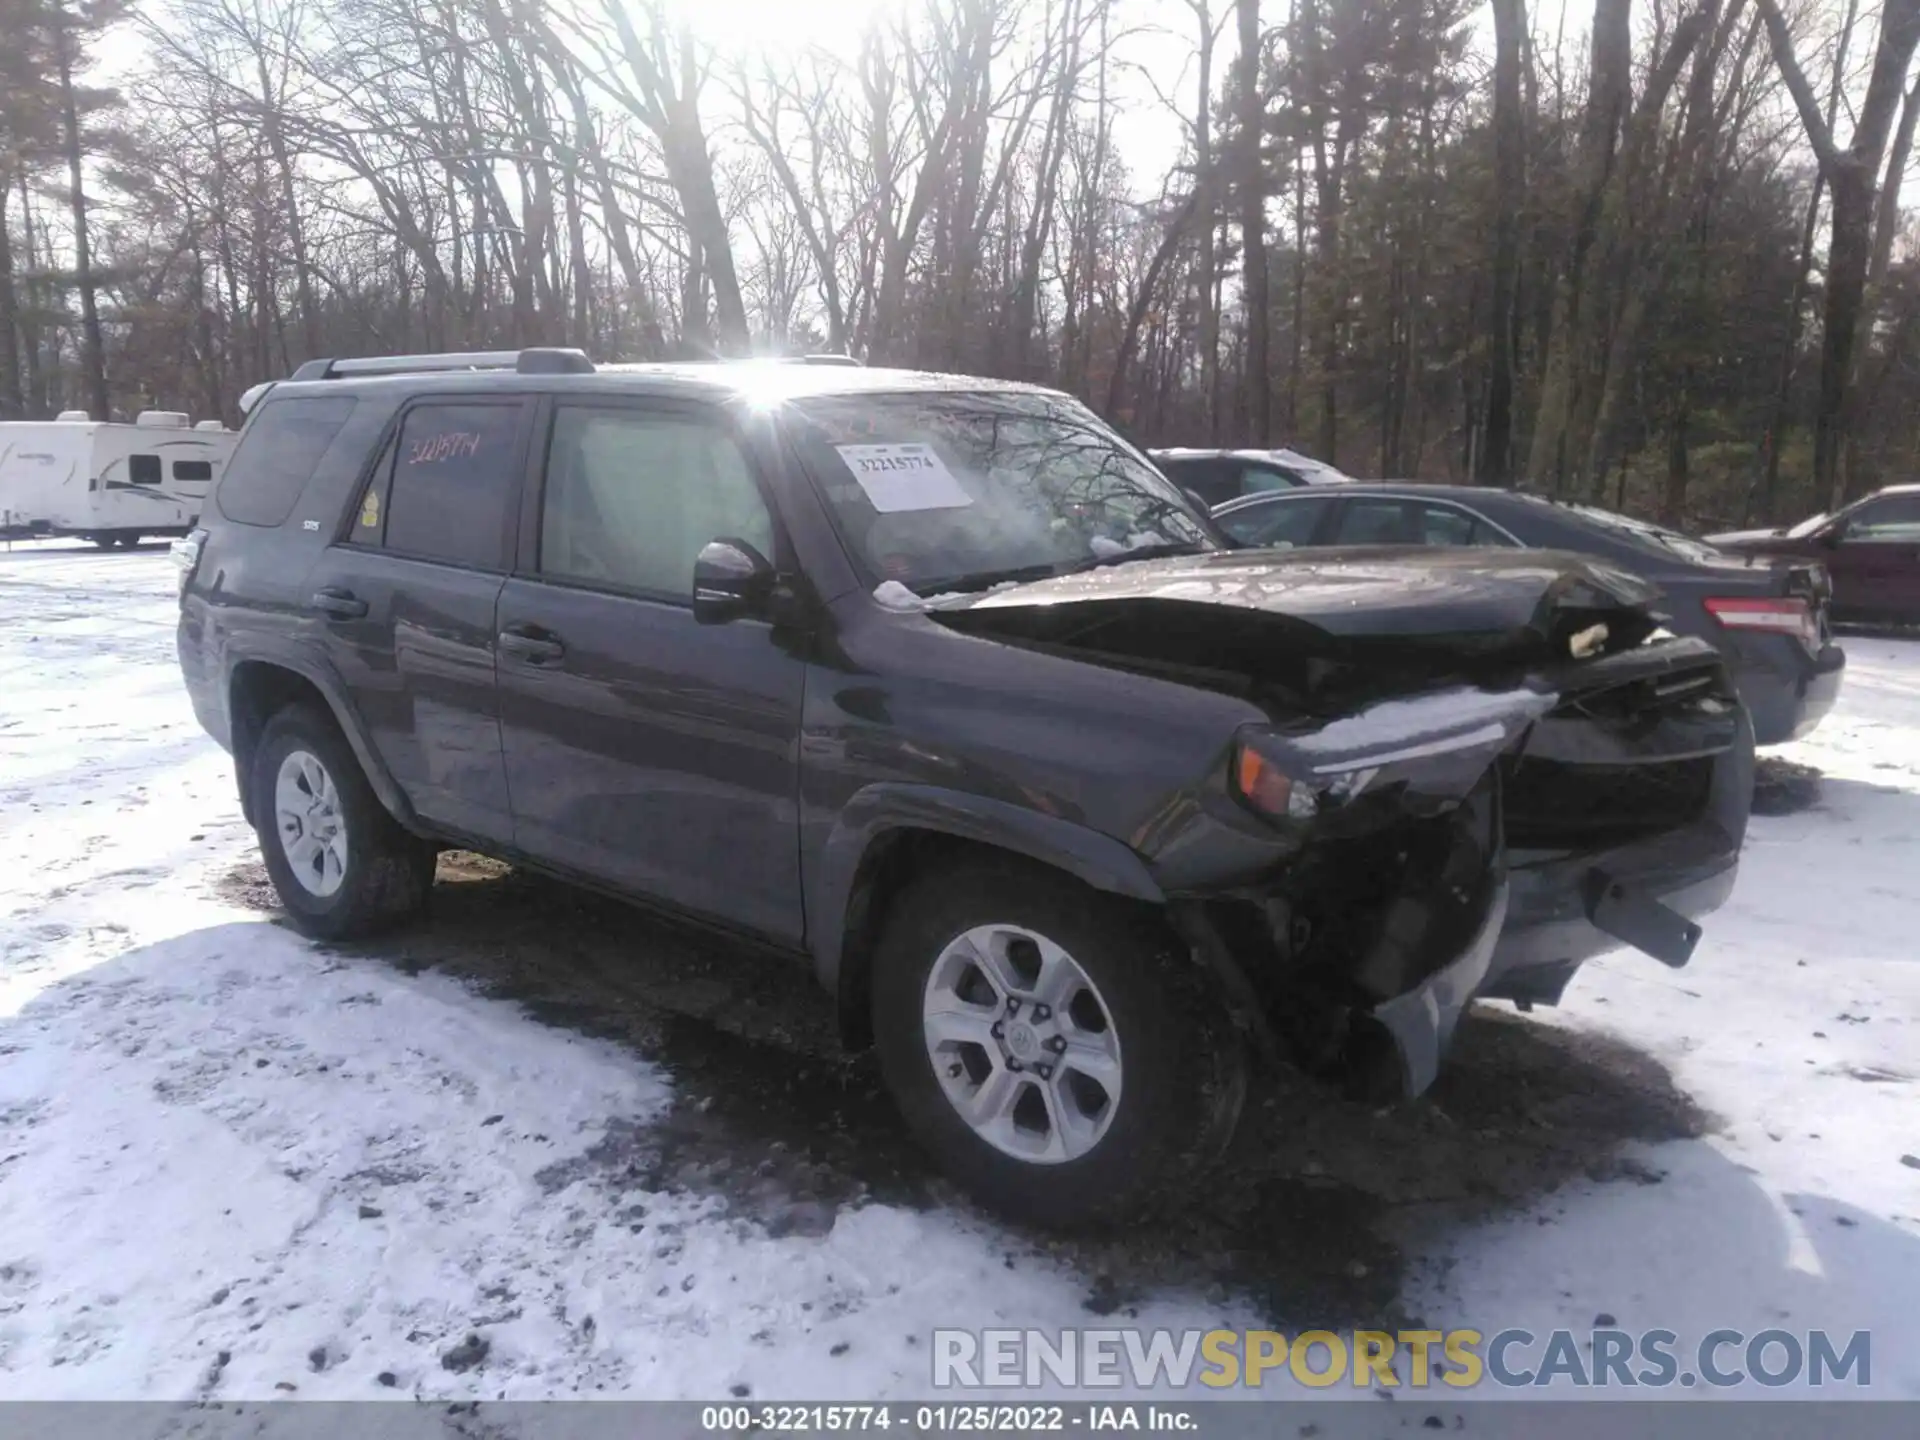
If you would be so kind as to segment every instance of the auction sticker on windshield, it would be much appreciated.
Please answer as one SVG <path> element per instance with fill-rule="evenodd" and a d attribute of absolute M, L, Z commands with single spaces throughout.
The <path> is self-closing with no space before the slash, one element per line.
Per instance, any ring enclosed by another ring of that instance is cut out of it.
<path fill-rule="evenodd" d="M 835 449 L 877 512 L 890 513 L 961 508 L 974 502 L 931 445 L 924 443 L 836 445 Z"/>

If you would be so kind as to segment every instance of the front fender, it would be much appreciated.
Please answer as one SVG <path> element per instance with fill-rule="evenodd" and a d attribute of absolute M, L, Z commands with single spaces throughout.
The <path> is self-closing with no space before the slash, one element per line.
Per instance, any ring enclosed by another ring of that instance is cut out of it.
<path fill-rule="evenodd" d="M 1163 903 L 1166 896 L 1141 857 L 1121 841 L 1077 823 L 1008 802 L 929 785 L 878 781 L 859 790 L 843 807 L 820 851 L 805 866 L 808 945 L 820 980 L 832 993 L 839 990 L 855 892 L 863 864 L 875 843 L 893 830 L 929 831 L 1017 853 L 1071 874 L 1098 890 L 1153 903 Z"/>

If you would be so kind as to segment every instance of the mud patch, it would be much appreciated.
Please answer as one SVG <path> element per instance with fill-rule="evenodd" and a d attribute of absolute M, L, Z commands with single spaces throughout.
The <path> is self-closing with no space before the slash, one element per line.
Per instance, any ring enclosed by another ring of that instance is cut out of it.
<path fill-rule="evenodd" d="M 1770 756 L 1756 758 L 1752 814 L 1773 817 L 1792 815 L 1813 808 L 1819 801 L 1822 773 L 1815 767 Z"/>
<path fill-rule="evenodd" d="M 1226 1165 L 1187 1191 L 1167 1197 L 1168 1219 L 1115 1234 L 1059 1238 L 980 1219 L 1009 1268 L 1059 1261 L 1086 1277 L 1089 1313 L 1125 1316 L 1149 1295 L 1172 1291 L 1251 1300 L 1275 1325 L 1395 1325 L 1407 1252 L 1462 1222 L 1533 1203 L 1571 1179 L 1650 1184 L 1617 1154 L 1624 1144 L 1699 1136 L 1709 1122 L 1651 1056 L 1607 1037 L 1569 1031 L 1481 1005 L 1463 1020 L 1449 1066 L 1430 1095 L 1413 1104 L 1373 1109 L 1290 1074 L 1258 1080 Z M 705 1195 L 724 1213 L 775 1234 L 824 1234 L 846 1208 L 866 1203 L 966 1208 L 960 1193 L 930 1169 L 899 1125 L 870 1057 L 842 1055 L 832 1006 L 803 965 L 659 921 L 638 910 L 471 855 L 443 855 L 429 921 L 359 951 L 412 973 L 431 968 L 468 979 L 546 1022 L 628 1046 L 673 1076 L 676 1103 L 659 1123 L 614 1127 L 592 1148 L 543 1172 L 540 1183 L 555 1190 L 580 1182 L 603 1199 L 609 1222 L 650 1234 L 645 1193 Z M 245 865 L 221 880 L 222 894 L 270 909 L 272 891 L 258 865 Z"/>

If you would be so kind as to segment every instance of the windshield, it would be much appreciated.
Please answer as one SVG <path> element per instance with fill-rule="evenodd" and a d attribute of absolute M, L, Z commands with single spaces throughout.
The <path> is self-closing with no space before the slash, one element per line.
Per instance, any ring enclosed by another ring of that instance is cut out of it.
<path fill-rule="evenodd" d="M 1808 538 L 1829 522 L 1830 514 L 1822 512 L 1787 529 L 1783 534 L 1788 538 L 1799 539 Z"/>
<path fill-rule="evenodd" d="M 1063 398 L 1015 391 L 818 397 L 792 403 L 790 431 L 827 499 L 833 519 L 848 548 L 876 581 L 892 581 L 922 595 L 981 588 L 1003 580 L 1040 578 L 1134 555 L 1218 548 L 1188 497 L 1126 446 L 1085 407 Z"/>
<path fill-rule="evenodd" d="M 1571 504 L 1568 509 L 1590 523 L 1608 530 L 1618 538 L 1636 542 L 1642 546 L 1697 562 L 1708 563 L 1725 560 L 1724 553 L 1709 544 L 1650 522 L 1637 520 L 1598 508 Z"/>

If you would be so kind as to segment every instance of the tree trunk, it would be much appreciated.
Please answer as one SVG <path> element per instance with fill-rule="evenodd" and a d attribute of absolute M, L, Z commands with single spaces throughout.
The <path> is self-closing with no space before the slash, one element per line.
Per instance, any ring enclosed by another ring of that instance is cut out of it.
<path fill-rule="evenodd" d="M 1243 292 L 1246 315 L 1247 348 L 1244 385 L 1247 398 L 1248 442 L 1262 448 L 1271 441 L 1270 304 L 1265 234 L 1266 172 L 1262 157 L 1265 113 L 1260 86 L 1262 47 L 1259 0 L 1236 0 L 1240 56 L 1239 100 L 1241 219 L 1243 242 Z"/>
<path fill-rule="evenodd" d="M 1217 241 L 1217 180 L 1211 142 L 1212 71 L 1217 30 L 1207 0 L 1194 0 L 1200 27 L 1198 63 L 1198 97 L 1195 113 L 1195 192 L 1200 201 L 1195 230 L 1199 243 L 1196 285 L 1200 309 L 1198 342 L 1205 430 L 1210 443 L 1219 444 L 1219 316 L 1215 300 Z"/>
<path fill-rule="evenodd" d="M 0 172 L 0 420 L 15 420 L 24 416 L 24 397 L 21 385 L 18 315 L 18 298 L 14 282 L 14 263 L 9 227 L 9 213 L 12 194 L 12 176 Z"/>
<path fill-rule="evenodd" d="M 1871 75 L 1848 148 L 1840 149 L 1798 62 L 1788 25 L 1775 0 L 1759 0 L 1773 52 L 1832 194 L 1821 368 L 1815 424 L 1814 476 L 1816 492 L 1828 496 L 1829 508 L 1836 508 L 1845 500 L 1842 458 L 1853 418 L 1850 400 L 1857 339 L 1860 330 L 1871 251 L 1876 187 L 1890 132 L 1906 88 L 1906 73 L 1920 40 L 1920 0 L 1885 0 Z"/>
<path fill-rule="evenodd" d="M 1554 494 L 1564 493 L 1568 478 L 1570 427 L 1579 402 L 1577 373 L 1586 341 L 1588 261 L 1599 236 L 1604 200 L 1631 101 L 1631 0 L 1596 0 L 1587 108 L 1582 127 L 1579 166 L 1579 202 L 1573 237 L 1565 268 L 1555 285 L 1546 363 L 1533 430 L 1528 471 L 1534 482 L 1546 482 Z"/>
<path fill-rule="evenodd" d="M 1491 320 L 1488 339 L 1489 366 L 1486 413 L 1474 480 L 1478 484 L 1505 485 L 1512 483 L 1513 409 L 1518 340 L 1519 236 L 1525 185 L 1525 122 L 1522 97 L 1522 50 L 1526 28 L 1525 0 L 1493 0 L 1495 36 L 1494 103 L 1495 195 L 1494 243 L 1491 273 Z"/>
<path fill-rule="evenodd" d="M 33 275 L 38 267 L 38 251 L 30 181 L 23 166 L 17 175 L 20 188 L 24 269 L 28 276 L 24 285 L 27 313 L 19 326 L 25 386 L 25 410 L 30 417 L 48 414 L 48 394 L 41 352 L 42 334 L 38 316 L 41 309 L 42 285 Z"/>
<path fill-rule="evenodd" d="M 1127 373 L 1142 325 L 1149 310 L 1162 273 L 1181 243 L 1199 208 L 1197 187 L 1179 211 L 1169 219 L 1165 232 L 1129 308 L 1109 381 L 1105 413 L 1111 416 L 1121 413 Z"/>
<path fill-rule="evenodd" d="M 89 407 L 95 419 L 103 421 L 112 419 L 105 367 L 104 343 L 97 307 L 96 279 L 92 268 L 87 205 L 83 184 L 83 143 L 73 76 L 74 56 L 68 16 L 63 3 L 54 2 L 54 37 L 59 84 L 63 146 L 68 169 L 77 279 L 82 315 L 84 368 Z"/>
<path fill-rule="evenodd" d="M 278 106 L 272 87 L 264 49 L 256 48 L 255 57 L 262 107 L 261 122 L 264 135 L 275 162 L 293 262 L 306 359 L 322 353 L 320 319 L 313 289 L 304 222 L 296 191 L 294 169 Z"/>

